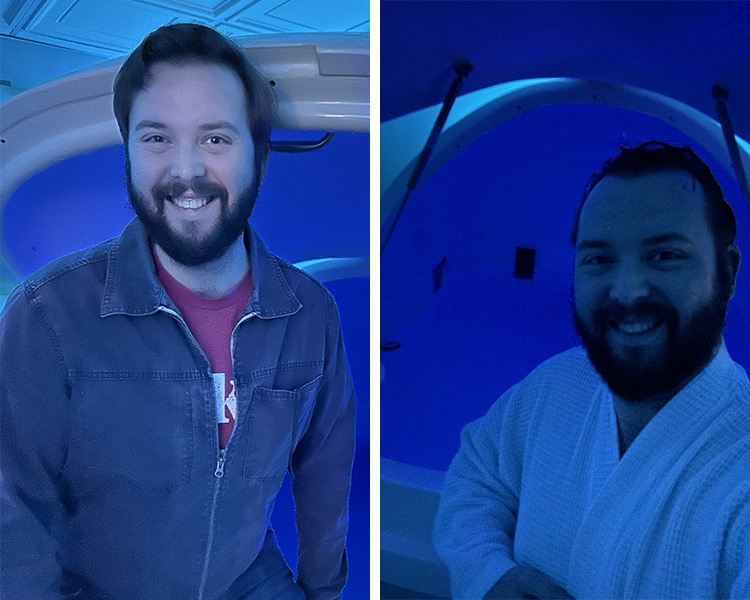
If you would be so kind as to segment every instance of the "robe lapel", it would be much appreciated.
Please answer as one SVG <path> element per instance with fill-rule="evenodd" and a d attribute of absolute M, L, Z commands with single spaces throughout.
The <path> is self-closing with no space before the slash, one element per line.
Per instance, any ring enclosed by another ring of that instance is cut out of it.
<path fill-rule="evenodd" d="M 604 480 L 585 515 L 571 548 L 568 578 L 569 591 L 576 597 L 587 598 L 641 597 L 657 591 L 652 585 L 665 579 L 658 572 L 659 564 L 663 564 L 664 553 L 674 552 L 676 541 L 668 524 L 675 522 L 673 511 L 676 500 L 687 486 L 694 485 L 689 474 L 699 472 L 701 463 L 711 459 L 705 449 L 707 442 L 714 433 L 712 426 L 724 409 L 721 400 L 727 391 L 715 383 L 727 379 L 732 364 L 723 346 L 711 364 L 665 406 L 644 428 L 614 468 L 610 468 L 612 445 L 617 448 L 617 432 L 611 395 L 608 390 L 599 398 L 603 404 L 600 414 L 605 421 L 599 427 L 601 438 L 597 442 L 606 456 L 599 465 Z M 669 595 L 667 590 L 662 588 L 660 594 Z"/>

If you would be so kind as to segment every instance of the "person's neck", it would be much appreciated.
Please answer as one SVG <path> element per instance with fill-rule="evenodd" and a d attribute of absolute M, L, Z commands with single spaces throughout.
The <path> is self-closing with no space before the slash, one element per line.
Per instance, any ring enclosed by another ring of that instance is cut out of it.
<path fill-rule="evenodd" d="M 654 396 L 647 399 L 635 401 L 625 399 L 613 393 L 614 406 L 617 419 L 620 456 L 622 456 L 640 433 L 650 421 L 671 399 L 677 392 Z"/>
<path fill-rule="evenodd" d="M 640 433 L 650 421 L 664 406 L 696 377 L 715 357 L 721 345 L 721 340 L 714 349 L 708 362 L 700 370 L 689 377 L 673 390 L 664 394 L 660 394 L 636 401 L 625 399 L 613 393 L 614 408 L 617 420 L 620 456 L 622 456 Z"/>
<path fill-rule="evenodd" d="M 158 244 L 154 244 L 154 249 L 162 265 L 169 274 L 181 284 L 196 294 L 211 298 L 218 298 L 226 295 L 237 286 L 249 270 L 249 257 L 244 242 L 244 236 L 240 235 L 227 250 L 223 255 L 209 262 L 195 266 L 184 265 L 176 261 L 163 250 Z"/>

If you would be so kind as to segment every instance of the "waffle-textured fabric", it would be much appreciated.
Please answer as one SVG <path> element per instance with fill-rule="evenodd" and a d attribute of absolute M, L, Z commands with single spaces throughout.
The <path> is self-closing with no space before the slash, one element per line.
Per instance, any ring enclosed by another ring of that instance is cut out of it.
<path fill-rule="evenodd" d="M 486 416 L 463 429 L 461 448 L 448 471 L 436 522 L 435 539 L 438 553 L 449 567 L 454 598 L 482 598 L 507 570 L 517 564 L 528 564 L 550 575 L 577 599 L 610 598 L 750 598 L 750 384 L 744 370 L 732 361 L 723 344 L 713 361 L 652 419 L 620 459 L 616 419 L 611 392 L 592 367 L 583 348 L 572 349 L 546 361 L 495 403 Z"/>

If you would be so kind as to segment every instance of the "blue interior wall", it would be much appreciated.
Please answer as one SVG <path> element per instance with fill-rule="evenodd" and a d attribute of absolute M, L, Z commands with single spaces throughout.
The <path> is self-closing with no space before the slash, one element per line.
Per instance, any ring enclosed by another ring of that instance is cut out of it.
<path fill-rule="evenodd" d="M 573 258 L 570 231 L 586 180 L 609 157 L 617 153 L 621 142 L 629 145 L 653 139 L 692 145 L 711 166 L 738 218 L 738 245 L 750 257 L 750 219 L 736 182 L 688 138 L 662 121 L 635 112 L 598 105 L 579 104 L 554 106 L 531 111 L 495 127 L 468 146 L 411 196 L 381 261 L 381 337 L 399 340 L 400 349 L 380 352 L 385 374 L 381 384 L 381 454 L 387 458 L 444 471 L 458 448 L 462 425 L 484 414 L 494 400 L 546 358 L 579 343 L 571 320 L 571 293 Z M 729 308 L 726 342 L 732 357 L 750 371 L 750 269 L 741 266 L 736 293 Z M 513 278 L 515 253 L 518 246 L 536 248 L 536 270 L 533 280 Z M 439 290 L 434 290 L 436 271 L 441 272 Z"/>
<path fill-rule="evenodd" d="M 338 132 L 328 145 L 313 152 L 294 154 L 272 153 L 251 221 L 272 250 L 292 262 L 324 256 L 366 256 L 369 251 L 369 135 Z M 3 236 L 6 244 L 24 274 L 29 274 L 54 258 L 116 236 L 135 215 L 129 207 L 125 186 L 123 146 L 115 146 L 74 157 L 52 166 L 27 180 L 10 198 L 3 217 Z M 295 132 L 284 132 L 285 139 L 295 139 Z M 299 137 L 311 137 L 300 132 Z"/>

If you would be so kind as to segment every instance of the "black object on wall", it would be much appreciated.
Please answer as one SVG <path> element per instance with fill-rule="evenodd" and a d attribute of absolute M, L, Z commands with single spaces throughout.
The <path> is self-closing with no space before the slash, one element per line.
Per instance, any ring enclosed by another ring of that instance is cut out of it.
<path fill-rule="evenodd" d="M 442 283 L 445 272 L 447 257 L 443 257 L 443 258 L 438 264 L 433 267 L 432 272 L 433 288 L 433 292 L 437 293 L 438 290 L 442 287 Z"/>
<path fill-rule="evenodd" d="M 524 279 L 533 279 L 534 274 L 536 249 L 530 248 L 516 247 L 516 253 L 514 275 L 515 278 Z"/>

